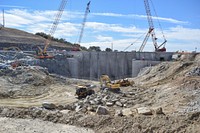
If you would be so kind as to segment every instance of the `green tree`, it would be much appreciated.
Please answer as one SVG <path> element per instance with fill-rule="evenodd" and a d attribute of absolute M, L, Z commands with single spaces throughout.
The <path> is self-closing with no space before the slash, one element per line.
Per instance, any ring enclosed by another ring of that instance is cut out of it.
<path fill-rule="evenodd" d="M 110 48 L 106 48 L 105 51 L 108 52 L 112 52 L 112 49 Z"/>
<path fill-rule="evenodd" d="M 90 46 L 89 49 L 89 51 L 93 51 L 100 52 L 101 50 L 99 46 Z"/>

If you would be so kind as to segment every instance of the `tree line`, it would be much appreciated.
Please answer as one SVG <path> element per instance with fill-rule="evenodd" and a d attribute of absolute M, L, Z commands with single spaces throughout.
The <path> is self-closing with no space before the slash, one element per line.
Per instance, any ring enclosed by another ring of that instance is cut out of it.
<path fill-rule="evenodd" d="M 100 47 L 98 46 L 91 46 L 87 49 L 86 47 L 81 46 L 78 44 L 73 44 L 70 42 L 69 42 L 62 38 L 56 38 L 45 33 L 41 32 L 38 32 L 34 34 L 42 37 L 46 39 L 49 39 L 56 42 L 63 43 L 70 46 L 74 47 L 78 47 L 77 46 L 81 48 L 82 50 L 87 51 L 94 51 L 98 52 L 102 51 Z M 112 49 L 111 48 L 107 48 L 103 51 L 110 52 L 112 52 Z"/>

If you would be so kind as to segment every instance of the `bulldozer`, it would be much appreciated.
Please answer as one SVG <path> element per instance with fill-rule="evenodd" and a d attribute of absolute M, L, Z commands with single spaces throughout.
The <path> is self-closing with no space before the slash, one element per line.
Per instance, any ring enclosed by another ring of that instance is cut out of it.
<path fill-rule="evenodd" d="M 108 90 L 115 92 L 119 92 L 120 90 L 120 84 L 118 83 L 112 82 L 108 75 L 103 74 L 102 76 L 101 74 L 100 80 L 101 88 L 102 90 L 106 88 L 108 88 Z"/>
<path fill-rule="evenodd" d="M 78 99 L 86 98 L 88 95 L 91 95 L 95 93 L 95 92 L 92 88 L 94 87 L 83 85 L 78 85 L 76 88 L 76 94 L 74 94 L 78 96 Z"/>

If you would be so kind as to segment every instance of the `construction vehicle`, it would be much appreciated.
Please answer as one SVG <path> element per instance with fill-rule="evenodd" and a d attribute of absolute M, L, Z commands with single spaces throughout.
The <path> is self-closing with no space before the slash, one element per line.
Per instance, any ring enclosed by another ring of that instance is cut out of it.
<path fill-rule="evenodd" d="M 115 83 L 121 84 L 120 85 L 120 87 L 124 87 L 133 86 L 134 82 L 135 81 L 130 81 L 126 78 L 121 80 L 120 80 Z"/>
<path fill-rule="evenodd" d="M 146 35 L 140 48 L 139 47 L 139 52 L 142 52 L 146 44 L 149 37 L 150 36 L 151 36 L 153 43 L 153 44 L 155 48 L 155 52 L 166 52 L 165 43 L 166 45 L 167 40 L 166 40 L 164 35 L 160 24 L 159 25 L 163 35 L 164 41 L 161 45 L 158 46 L 157 41 L 156 35 L 155 34 L 153 21 L 150 8 L 148 0 L 144 0 L 145 7 L 147 16 L 148 23 L 149 25 L 149 29 Z"/>
<path fill-rule="evenodd" d="M 92 88 L 92 87 L 84 85 L 78 85 L 76 88 L 76 94 L 78 97 L 78 99 L 84 98 L 88 96 L 89 95 L 91 95 L 95 93 L 95 92 Z"/>
<path fill-rule="evenodd" d="M 57 28 L 57 26 L 64 10 L 65 6 L 67 1 L 66 0 L 62 0 L 60 6 L 56 15 L 55 14 L 55 19 L 51 27 L 48 37 L 45 42 L 45 45 L 43 51 L 40 47 L 39 50 L 36 54 L 37 54 L 36 58 L 41 59 L 49 59 L 54 57 L 52 56 L 47 54 L 47 49 L 51 41 L 51 38 L 55 32 Z"/>
<path fill-rule="evenodd" d="M 103 74 L 102 76 L 101 74 L 100 81 L 101 89 L 104 90 L 106 88 L 111 91 L 115 92 L 119 92 L 120 90 L 120 84 L 118 83 L 112 82 L 108 75 Z"/>
<path fill-rule="evenodd" d="M 87 5 L 84 16 L 81 29 L 78 41 L 78 44 L 74 44 L 74 48 L 73 46 L 72 51 L 81 51 L 80 44 L 82 40 L 84 30 L 86 21 L 87 20 L 87 16 L 90 11 L 90 2 L 91 2 L 90 0 L 87 4 Z"/>

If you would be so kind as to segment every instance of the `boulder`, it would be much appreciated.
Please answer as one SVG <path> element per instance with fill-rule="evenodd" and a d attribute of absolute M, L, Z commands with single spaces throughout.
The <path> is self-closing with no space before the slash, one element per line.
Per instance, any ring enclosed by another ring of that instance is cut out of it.
<path fill-rule="evenodd" d="M 113 106 L 115 104 L 112 102 L 106 102 L 106 105 L 109 106 Z"/>
<path fill-rule="evenodd" d="M 135 93 L 133 92 L 129 92 L 129 95 L 135 95 Z"/>
<path fill-rule="evenodd" d="M 87 109 L 87 111 L 90 111 L 95 112 L 95 110 L 92 106 L 88 106 Z"/>
<path fill-rule="evenodd" d="M 79 105 L 77 107 L 76 105 L 75 111 L 78 112 L 80 111 L 82 107 Z"/>
<path fill-rule="evenodd" d="M 118 106 L 122 107 L 124 105 L 120 102 L 118 100 L 115 104 Z"/>
<path fill-rule="evenodd" d="M 64 105 L 63 108 L 64 109 L 71 110 L 75 110 L 76 106 L 74 105 L 66 104 L 68 105 Z"/>
<path fill-rule="evenodd" d="M 120 99 L 120 102 L 123 104 L 127 102 L 127 100 L 125 99 Z"/>
<path fill-rule="evenodd" d="M 69 114 L 70 110 L 61 110 L 60 112 L 63 114 Z"/>
<path fill-rule="evenodd" d="M 155 114 L 164 114 L 162 108 L 160 107 L 155 109 L 154 108 Z"/>
<path fill-rule="evenodd" d="M 42 104 L 42 108 L 43 106 L 46 110 L 47 109 L 51 110 L 56 109 L 56 105 L 52 103 L 45 102 Z"/>
<path fill-rule="evenodd" d="M 109 112 L 106 107 L 102 106 L 98 106 L 97 110 L 96 111 L 97 114 L 100 115 L 105 115 L 109 114 Z"/>
<path fill-rule="evenodd" d="M 141 108 L 137 108 L 137 112 L 138 114 L 147 115 L 152 115 L 153 114 L 151 109 L 150 109 L 146 107 L 139 107 Z"/>
<path fill-rule="evenodd" d="M 133 116 L 133 113 L 132 108 L 126 108 L 122 110 L 122 115 L 125 116 Z"/>
<path fill-rule="evenodd" d="M 122 110 L 116 110 L 115 112 L 115 116 L 123 116 Z"/>
<path fill-rule="evenodd" d="M 97 103 L 93 100 L 91 100 L 89 101 L 90 105 L 95 105 Z"/>
<path fill-rule="evenodd" d="M 120 101 L 116 98 L 111 100 L 113 102 L 115 102 Z"/>

